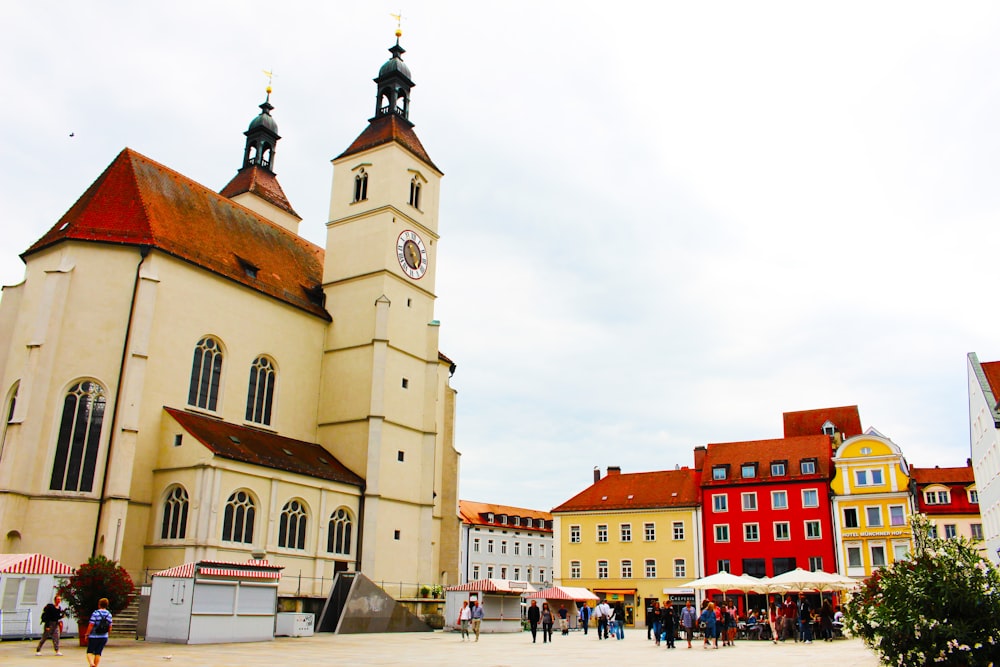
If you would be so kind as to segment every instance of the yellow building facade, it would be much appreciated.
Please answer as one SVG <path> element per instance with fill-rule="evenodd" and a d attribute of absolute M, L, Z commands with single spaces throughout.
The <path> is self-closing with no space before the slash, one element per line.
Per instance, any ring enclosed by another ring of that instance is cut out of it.
<path fill-rule="evenodd" d="M 875 570 L 907 557 L 913 548 L 910 518 L 913 512 L 909 467 L 899 446 L 870 428 L 866 433 L 846 440 L 837 449 L 833 459 L 835 473 L 832 481 L 834 525 L 838 557 L 838 570 L 843 575 L 859 578 L 867 577 Z"/>
<path fill-rule="evenodd" d="M 672 595 L 682 596 L 681 585 L 701 575 L 701 524 L 695 471 L 685 470 L 623 474 L 612 466 L 606 476 L 573 498 L 553 509 L 555 550 L 554 565 L 554 584 L 587 588 L 611 602 L 622 602 L 628 624 L 642 624 L 645 602 L 652 600 L 666 601 Z"/>

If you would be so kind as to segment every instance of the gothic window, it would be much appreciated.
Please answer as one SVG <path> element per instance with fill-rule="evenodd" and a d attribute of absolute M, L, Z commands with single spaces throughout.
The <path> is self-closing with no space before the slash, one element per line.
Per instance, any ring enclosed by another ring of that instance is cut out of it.
<path fill-rule="evenodd" d="M 255 502 L 248 492 L 241 490 L 232 494 L 228 499 L 224 514 L 222 536 L 223 541 L 251 544 L 253 540 L 255 513 Z"/>
<path fill-rule="evenodd" d="M 6 440 L 7 430 L 7 426 L 13 419 L 19 387 L 19 380 L 13 386 L 10 392 L 6 411 L 4 415 L 4 420 L 0 428 L 0 458 L 2 458 L 4 446 Z"/>
<path fill-rule="evenodd" d="M 409 204 L 418 209 L 420 208 L 421 184 L 416 176 L 411 180 L 410 187 Z"/>
<path fill-rule="evenodd" d="M 222 369 L 223 355 L 219 342 L 211 337 L 205 337 L 199 341 L 194 351 L 189 391 L 188 404 L 196 407 L 216 411 Z"/>
<path fill-rule="evenodd" d="M 304 549 L 307 523 L 307 514 L 303 503 L 297 500 L 291 500 L 283 506 L 279 522 L 278 546 L 291 549 Z"/>
<path fill-rule="evenodd" d="M 103 387 L 92 381 L 83 381 L 71 386 L 64 399 L 53 468 L 50 484 L 50 490 L 81 491 L 88 492 L 92 490 L 106 401 Z"/>
<path fill-rule="evenodd" d="M 189 503 L 187 493 L 182 486 L 174 486 L 167 495 L 164 504 L 161 526 L 161 539 L 185 539 Z"/>
<path fill-rule="evenodd" d="M 256 359 L 252 365 L 250 371 L 246 411 L 246 420 L 252 422 L 264 425 L 270 425 L 275 381 L 275 368 L 273 362 L 265 357 L 261 356 Z"/>
<path fill-rule="evenodd" d="M 353 203 L 367 199 L 367 192 L 368 176 L 363 167 L 355 177 Z"/>
<path fill-rule="evenodd" d="M 350 515 L 346 509 L 340 508 L 331 515 L 328 527 L 327 551 L 331 553 L 342 554 L 351 554 L 352 522 Z"/>

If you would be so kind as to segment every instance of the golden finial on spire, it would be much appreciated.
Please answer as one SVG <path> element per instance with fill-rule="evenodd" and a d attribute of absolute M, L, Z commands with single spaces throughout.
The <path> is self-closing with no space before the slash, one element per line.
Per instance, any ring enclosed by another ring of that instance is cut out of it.
<path fill-rule="evenodd" d="M 401 27 L 402 15 L 400 10 L 400 13 L 389 13 L 397 22 L 397 28 L 395 32 L 397 39 L 402 35 Z"/>
<path fill-rule="evenodd" d="M 265 69 L 261 71 L 267 76 L 268 80 L 268 84 L 266 88 L 266 92 L 269 96 L 272 91 L 272 80 L 274 75 L 272 70 Z"/>

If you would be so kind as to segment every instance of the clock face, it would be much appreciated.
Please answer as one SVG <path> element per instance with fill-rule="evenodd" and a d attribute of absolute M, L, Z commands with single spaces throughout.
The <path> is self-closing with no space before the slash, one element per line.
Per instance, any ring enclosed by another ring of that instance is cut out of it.
<path fill-rule="evenodd" d="M 397 258 L 404 273 L 412 279 L 416 280 L 421 278 L 426 272 L 428 265 L 427 251 L 422 240 L 417 233 L 411 230 L 401 232 L 397 240 Z"/>

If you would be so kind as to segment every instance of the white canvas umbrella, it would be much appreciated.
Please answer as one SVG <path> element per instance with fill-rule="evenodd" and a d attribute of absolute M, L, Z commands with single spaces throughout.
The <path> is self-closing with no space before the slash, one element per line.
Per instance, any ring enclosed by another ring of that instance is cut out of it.
<path fill-rule="evenodd" d="M 810 571 L 800 568 L 770 578 L 771 585 L 780 585 L 786 587 L 786 590 L 803 591 L 813 591 L 826 592 L 848 590 L 855 587 L 857 583 L 852 579 L 820 571 Z"/>
<path fill-rule="evenodd" d="M 746 591 L 753 590 L 756 583 L 740 576 L 734 575 L 728 572 L 718 572 L 718 573 L 701 578 L 681 585 L 682 588 L 692 588 L 702 590 L 719 590 L 723 592 L 733 590 Z"/>

